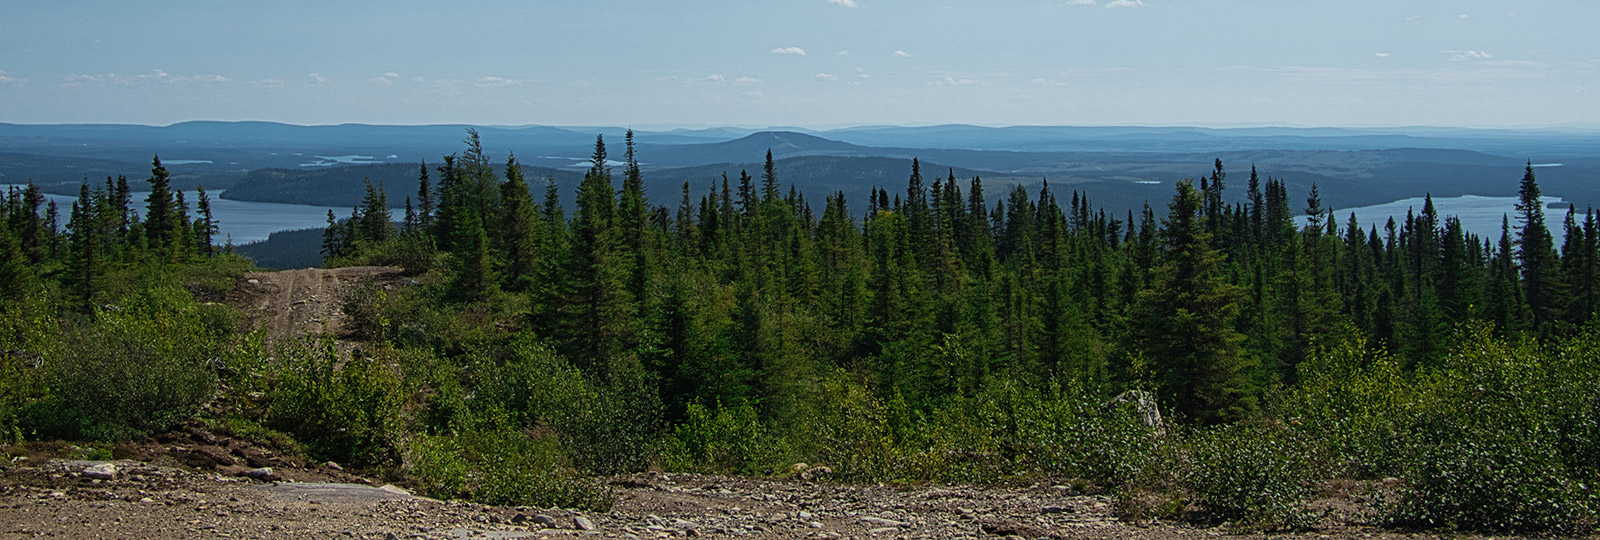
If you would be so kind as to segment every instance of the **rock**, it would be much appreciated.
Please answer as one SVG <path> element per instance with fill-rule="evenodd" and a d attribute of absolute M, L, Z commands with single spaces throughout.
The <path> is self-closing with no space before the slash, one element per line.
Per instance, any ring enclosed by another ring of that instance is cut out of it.
<path fill-rule="evenodd" d="M 412 493 L 406 489 L 390 484 L 385 484 L 377 488 L 378 490 L 407 497 L 411 497 Z"/>
<path fill-rule="evenodd" d="M 333 461 L 329 461 L 324 464 L 327 468 L 337 471 L 342 471 L 345 469 L 337 463 Z"/>
<path fill-rule="evenodd" d="M 1071 507 L 1061 506 L 1045 506 L 1041 508 L 1041 512 L 1046 514 L 1065 513 L 1070 513 L 1074 511 Z"/>
<path fill-rule="evenodd" d="M 859 522 L 880 527 L 903 527 L 908 525 L 908 523 L 890 519 L 869 516 L 858 518 Z"/>
<path fill-rule="evenodd" d="M 816 466 L 806 469 L 800 473 L 801 478 L 805 480 L 810 480 L 832 474 L 833 470 L 829 467 L 825 466 Z"/>
<path fill-rule="evenodd" d="M 820 529 L 825 526 L 821 523 L 816 521 L 812 521 L 808 523 L 809 527 L 816 529 Z"/>
<path fill-rule="evenodd" d="M 556 520 L 550 516 L 541 514 L 532 517 L 531 520 L 536 523 L 547 528 L 559 528 Z"/>
<path fill-rule="evenodd" d="M 254 479 L 264 481 L 272 481 L 278 479 L 278 476 L 276 475 L 271 467 L 262 467 L 259 468 L 247 470 L 242 473 L 243 476 Z"/>
<path fill-rule="evenodd" d="M 138 502 L 142 504 L 152 504 L 156 501 L 148 497 L 144 497 L 138 500 Z"/>
<path fill-rule="evenodd" d="M 591 531 L 596 530 L 595 526 L 587 517 L 581 516 L 574 517 L 574 523 L 577 528 L 584 531 Z"/>
<path fill-rule="evenodd" d="M 810 520 L 813 516 L 813 514 L 807 511 L 798 511 L 797 517 L 802 520 Z"/>
<path fill-rule="evenodd" d="M 260 280 L 253 278 L 246 280 L 248 284 L 253 285 L 258 285 L 261 283 Z M 393 536 L 392 532 L 389 536 Z"/>
<path fill-rule="evenodd" d="M 1122 393 L 1102 405 L 1103 410 L 1115 409 L 1124 405 L 1130 405 L 1139 416 L 1141 423 L 1153 429 L 1159 434 L 1164 433 L 1163 420 L 1155 396 L 1150 392 L 1142 390 L 1129 390 Z"/>
<path fill-rule="evenodd" d="M 803 472 L 809 468 L 809 464 L 802 462 L 798 462 L 789 467 L 788 470 L 789 474 L 798 474 Z"/>
<path fill-rule="evenodd" d="M 108 463 L 103 463 L 90 466 L 84 469 L 83 476 L 93 479 L 108 480 L 114 479 L 116 472 L 116 468 L 114 464 Z"/>

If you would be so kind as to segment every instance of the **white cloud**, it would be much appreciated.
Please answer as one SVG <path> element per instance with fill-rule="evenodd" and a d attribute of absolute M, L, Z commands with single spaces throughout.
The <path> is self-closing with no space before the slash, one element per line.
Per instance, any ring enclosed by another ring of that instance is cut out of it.
<path fill-rule="evenodd" d="M 836 53 L 836 55 L 841 56 L 848 56 L 850 51 L 846 50 L 841 50 Z"/>
<path fill-rule="evenodd" d="M 273 88 L 280 88 L 285 85 L 285 81 L 277 78 L 268 78 L 255 81 L 255 84 L 266 87 Z"/>
<path fill-rule="evenodd" d="M 897 57 L 908 58 L 913 56 L 913 55 L 903 50 L 894 50 L 893 55 Z"/>
<path fill-rule="evenodd" d="M 788 47 L 773 48 L 770 52 L 774 54 L 781 54 L 804 55 L 806 54 L 805 50 L 799 47 L 792 46 Z"/>
<path fill-rule="evenodd" d="M 828 81 L 830 82 L 839 80 L 837 76 L 829 73 L 819 73 L 814 76 L 814 78 L 819 81 Z"/>
<path fill-rule="evenodd" d="M 395 72 L 386 72 L 383 76 L 383 77 L 392 79 L 400 77 L 399 76 L 399 74 Z"/>
<path fill-rule="evenodd" d="M 827 3 L 834 5 L 838 5 L 851 8 L 859 8 L 860 6 L 853 0 L 827 0 Z"/>
<path fill-rule="evenodd" d="M 421 83 L 425 81 L 424 77 L 420 76 L 416 76 L 411 78 L 411 82 L 416 83 Z"/>
<path fill-rule="evenodd" d="M 371 83 L 382 86 L 389 86 L 393 84 L 393 81 L 387 78 L 381 77 L 370 79 Z"/>
<path fill-rule="evenodd" d="M 331 81 L 318 73 L 310 73 L 305 76 L 306 82 L 310 84 L 323 84 Z"/>
<path fill-rule="evenodd" d="M 473 85 L 480 88 L 494 88 L 512 86 L 518 86 L 524 83 L 520 80 L 510 79 L 496 76 L 486 76 L 475 81 Z"/>
<path fill-rule="evenodd" d="M 1105 5 L 1106 8 L 1123 8 L 1140 7 L 1144 5 L 1142 0 L 1113 0 Z"/>
<path fill-rule="evenodd" d="M 1460 19 L 1468 19 L 1470 18 L 1468 14 L 1461 14 L 1457 16 Z"/>
<path fill-rule="evenodd" d="M 1450 61 L 1482 60 L 1491 58 L 1494 56 L 1486 51 L 1468 50 L 1445 50 L 1439 52 L 1450 55 Z"/>
<path fill-rule="evenodd" d="M 0 70 L 0 84 L 19 84 L 27 81 L 23 79 L 11 76 L 3 70 Z"/>
<path fill-rule="evenodd" d="M 720 82 L 725 81 L 725 77 L 723 75 L 714 73 L 707 76 L 704 80 L 711 82 Z"/>
<path fill-rule="evenodd" d="M 931 81 L 927 84 L 935 86 L 966 86 L 979 84 L 979 81 L 969 78 L 965 78 L 945 77 L 942 79 Z"/>
<path fill-rule="evenodd" d="M 1068 0 L 1065 5 L 1074 6 L 1092 6 L 1097 4 L 1096 0 Z"/>
<path fill-rule="evenodd" d="M 1391 54 L 1386 52 L 1378 52 L 1374 55 L 1379 58 L 1388 58 L 1392 55 Z"/>
<path fill-rule="evenodd" d="M 211 74 L 188 76 L 174 76 L 162 69 L 154 69 L 147 73 L 143 73 L 131 76 L 123 76 L 115 73 L 74 75 L 66 78 L 63 86 L 72 87 L 80 87 L 90 84 L 99 84 L 103 83 L 128 86 L 157 84 L 171 85 L 201 83 L 212 84 L 220 84 L 232 82 L 229 78 L 221 75 Z M 0 82 L 9 82 L 1 78 Z"/>
<path fill-rule="evenodd" d="M 743 85 L 747 85 L 761 83 L 760 79 L 755 78 L 747 76 L 741 76 L 734 80 L 734 84 Z"/>

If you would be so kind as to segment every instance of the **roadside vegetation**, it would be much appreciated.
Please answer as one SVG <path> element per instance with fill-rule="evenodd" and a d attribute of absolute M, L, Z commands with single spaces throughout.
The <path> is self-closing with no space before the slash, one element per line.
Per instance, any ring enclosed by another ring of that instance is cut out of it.
<path fill-rule="evenodd" d="M 215 246 L 215 224 L 203 195 L 192 211 L 154 162 L 149 200 L 136 207 L 124 178 L 85 188 L 63 224 L 34 188 L 6 194 L 0 239 L 0 440 L 128 441 L 195 425 L 402 482 L 431 496 L 504 504 L 606 509 L 611 498 L 595 477 L 650 469 L 873 482 L 1057 483 L 1081 492 L 1112 494 L 1127 519 L 1172 519 L 1251 530 L 1315 529 L 1325 516 L 1317 501 L 1332 496 L 1364 501 L 1370 522 L 1391 527 L 1517 533 L 1590 533 L 1600 517 L 1600 328 L 1600 226 L 1592 213 L 1568 213 L 1565 246 L 1553 247 L 1531 166 L 1522 180 L 1521 214 L 1493 241 L 1475 237 L 1428 205 L 1402 223 L 1339 225 L 1312 189 L 1302 210 L 1291 205 L 1283 183 L 1251 172 L 1241 203 L 1225 192 L 1229 177 L 1220 161 L 1198 182 L 1180 181 L 1165 211 L 1109 216 L 1076 191 L 1065 208 L 1050 189 L 985 202 L 980 179 L 925 178 L 915 162 L 904 191 L 875 190 L 866 216 L 851 216 L 841 193 L 817 205 L 781 182 L 769 154 L 765 170 L 684 188 L 677 208 L 650 206 L 629 138 L 619 180 L 600 140 L 570 216 L 549 180 L 539 201 L 513 158 L 494 168 L 471 132 L 463 152 L 418 170 L 419 184 L 396 221 L 385 187 L 368 184 L 364 202 L 349 220 L 332 220 L 322 238 L 328 265 L 390 265 L 416 280 L 412 287 L 364 287 L 344 299 L 346 333 L 269 343 L 224 302 L 250 262 Z"/>

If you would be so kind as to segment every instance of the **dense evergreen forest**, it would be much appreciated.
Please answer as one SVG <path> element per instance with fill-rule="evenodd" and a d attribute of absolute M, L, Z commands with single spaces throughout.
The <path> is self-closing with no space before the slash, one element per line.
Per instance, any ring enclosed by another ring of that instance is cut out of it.
<path fill-rule="evenodd" d="M 1013 189 L 1001 200 L 985 201 L 982 180 L 911 168 L 904 189 L 875 189 L 865 216 L 850 215 L 842 193 L 811 201 L 783 182 L 768 153 L 765 170 L 683 188 L 677 208 L 648 205 L 630 133 L 620 173 L 609 168 L 606 142 L 599 139 L 569 216 L 551 179 L 539 200 L 513 156 L 497 167 L 470 130 L 464 151 L 425 166 L 397 224 L 384 189 L 371 186 L 351 219 L 331 220 L 322 241 L 329 265 L 390 265 L 415 278 L 415 287 L 363 289 L 344 303 L 353 333 L 268 346 L 219 301 L 249 263 L 214 245 L 215 224 L 203 193 L 192 212 L 156 160 L 142 213 L 133 207 L 125 177 L 83 191 L 64 225 L 35 189 L 8 193 L 1 236 L 0 425 L 9 439 L 125 440 L 194 422 L 312 457 L 380 471 L 435 495 L 500 503 L 605 507 L 606 495 L 588 477 L 648 469 L 779 475 L 824 471 L 846 481 L 1008 482 L 1047 479 L 1116 495 L 1122 514 L 1270 528 L 1316 526 L 1307 504 L 1333 478 L 1367 482 L 1386 524 L 1471 530 L 1586 532 L 1600 519 L 1600 361 L 1593 321 L 1600 299 L 1600 226 L 1593 212 L 1567 211 L 1565 243 L 1558 251 L 1546 226 L 1532 166 L 1521 180 L 1521 202 L 1496 239 L 1478 238 L 1428 205 L 1399 223 L 1340 222 L 1312 190 L 1297 200 L 1280 181 L 1252 170 L 1243 182 L 1219 161 L 1199 180 L 1180 180 L 1164 209 L 1109 216 L 1085 194 Z M 1224 204 L 1226 190 L 1243 183 L 1247 202 Z M 1154 401 L 1166 419 L 1155 424 L 1139 406 Z M 333 344 L 340 337 L 360 344 L 346 357 Z"/>

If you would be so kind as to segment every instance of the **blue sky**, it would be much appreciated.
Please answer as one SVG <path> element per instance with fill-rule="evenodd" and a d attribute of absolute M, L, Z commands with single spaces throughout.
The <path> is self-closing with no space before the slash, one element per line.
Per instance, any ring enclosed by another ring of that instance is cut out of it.
<path fill-rule="evenodd" d="M 188 120 L 263 120 L 299 123 L 631 125 L 637 127 L 726 125 L 831 127 L 844 125 L 969 123 L 987 125 L 1600 126 L 1600 1 L 1018 0 L 731 0 L 689 1 L 554 0 L 526 1 L 38 2 L 9 0 L 0 19 L 0 122 L 166 124 Z"/>

